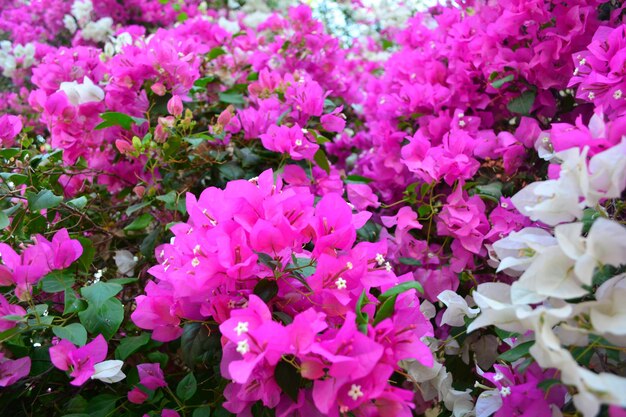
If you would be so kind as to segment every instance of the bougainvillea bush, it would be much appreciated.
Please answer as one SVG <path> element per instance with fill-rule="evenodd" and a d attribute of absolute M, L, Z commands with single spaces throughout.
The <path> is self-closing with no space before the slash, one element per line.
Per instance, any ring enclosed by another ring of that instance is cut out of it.
<path fill-rule="evenodd" d="M 122 416 L 204 417 L 213 416 L 390 417 L 431 416 L 622 417 L 626 415 L 626 7 L 620 0 L 513 0 L 452 2 L 415 13 L 407 2 L 335 2 L 295 2 L 156 0 L 0 0 L 0 415 L 93 417 Z"/>

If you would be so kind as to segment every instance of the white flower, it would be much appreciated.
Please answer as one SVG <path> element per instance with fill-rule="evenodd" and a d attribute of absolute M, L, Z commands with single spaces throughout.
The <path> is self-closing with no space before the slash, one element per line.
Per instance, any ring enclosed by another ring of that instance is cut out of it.
<path fill-rule="evenodd" d="M 126 376 L 121 370 L 123 365 L 123 361 L 119 360 L 107 360 L 94 365 L 95 374 L 91 376 L 91 379 L 97 379 L 103 382 L 108 383 L 115 383 L 123 380 Z"/>
<path fill-rule="evenodd" d="M 220 17 L 217 22 L 220 27 L 229 32 L 235 34 L 233 33 L 238 33 L 240 30 L 239 24 L 235 21 L 233 21 L 229 20 L 224 17 Z"/>
<path fill-rule="evenodd" d="M 446 324 L 457 327 L 464 325 L 464 317 L 474 318 L 481 310 L 477 308 L 470 308 L 465 300 L 455 292 L 450 290 L 445 290 L 438 295 L 437 297 L 447 308 L 444 313 L 441 320 L 442 325 Z"/>
<path fill-rule="evenodd" d="M 32 66 L 34 62 L 35 52 L 36 52 L 35 47 L 33 43 L 28 43 L 24 45 L 19 44 L 15 47 L 13 53 L 16 58 L 22 58 L 22 62 L 21 66 L 24 68 L 28 68 Z"/>
<path fill-rule="evenodd" d="M 90 102 L 98 102 L 104 100 L 104 91 L 90 80 L 86 75 L 83 79 L 83 83 L 80 84 L 75 81 L 61 83 L 59 91 L 63 91 L 72 105 L 76 106 L 82 104 Z"/>
<path fill-rule="evenodd" d="M 586 239 L 581 236 L 583 227 L 582 223 L 575 223 L 564 225 L 560 225 L 555 228 L 555 235 L 562 251 L 575 262 L 574 271 L 578 279 L 586 285 L 591 285 L 594 269 L 599 266 L 606 265 L 619 266 L 626 262 L 626 228 L 617 222 L 603 218 L 598 218 L 591 227 Z"/>
<path fill-rule="evenodd" d="M 607 281 L 599 287 L 595 294 L 597 301 L 590 310 L 590 319 L 594 329 L 603 334 L 608 333 L 621 336 L 626 335 L 626 303 L 623 301 L 626 300 L 626 274 L 621 274 Z"/>
<path fill-rule="evenodd" d="M 126 250 L 119 250 L 115 252 L 114 259 L 119 272 L 124 275 L 129 276 L 134 275 L 134 269 L 137 263 L 137 259 L 130 251 Z"/>
<path fill-rule="evenodd" d="M 108 38 L 113 32 L 113 22 L 112 18 L 108 17 L 104 17 L 95 22 L 90 22 L 85 25 L 82 30 L 81 35 L 83 39 L 87 40 L 91 40 L 95 42 L 105 42 Z"/>
<path fill-rule="evenodd" d="M 590 160 L 589 164 L 590 178 L 590 192 L 586 196 L 587 206 L 594 206 L 602 198 L 619 198 L 622 192 L 626 187 L 626 138 L 622 138 L 621 143 L 593 156 Z"/>
<path fill-rule="evenodd" d="M 472 294 L 475 302 L 480 309 L 481 313 L 468 327 L 467 331 L 469 333 L 476 329 L 491 325 L 495 325 L 504 330 L 509 331 L 523 333 L 526 329 L 517 317 L 518 310 L 530 310 L 530 307 L 522 305 L 514 305 L 511 301 L 511 288 L 508 284 L 502 283 L 484 283 L 479 285 Z"/>
<path fill-rule="evenodd" d="M 72 34 L 73 34 L 77 31 L 78 27 L 75 18 L 68 14 L 64 16 L 63 21 L 64 27 Z"/>
<path fill-rule="evenodd" d="M 496 272 L 509 269 L 518 272 L 523 272 L 531 264 L 537 253 L 548 247 L 556 244 L 556 240 L 548 231 L 534 227 L 528 227 L 517 232 L 512 232 L 506 237 L 494 243 L 493 248 L 494 252 L 501 261 Z"/>
<path fill-rule="evenodd" d="M 476 417 L 488 417 L 495 413 L 496 411 L 500 409 L 503 403 L 499 390 L 493 389 L 495 390 L 487 390 L 481 393 L 478 398 L 476 404 Z"/>
<path fill-rule="evenodd" d="M 93 10 L 93 5 L 91 0 L 75 0 L 71 7 L 71 13 L 76 19 L 81 27 L 91 20 L 91 14 Z"/>
<path fill-rule="evenodd" d="M 570 182 L 563 181 L 559 179 L 531 183 L 514 195 L 511 199 L 512 202 L 519 212 L 535 221 L 540 221 L 549 225 L 554 225 L 564 222 L 571 221 L 582 216 L 582 208 L 579 207 L 579 195 L 578 188 Z"/>

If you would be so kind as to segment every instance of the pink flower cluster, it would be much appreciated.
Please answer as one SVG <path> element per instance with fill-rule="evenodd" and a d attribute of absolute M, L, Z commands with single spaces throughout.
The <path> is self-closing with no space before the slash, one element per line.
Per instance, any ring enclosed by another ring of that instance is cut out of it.
<path fill-rule="evenodd" d="M 233 412 L 243 413 L 259 400 L 286 416 L 298 410 L 308 415 L 334 415 L 351 410 L 359 415 L 368 415 L 378 408 L 391 407 L 398 412 L 392 415 L 410 415 L 410 393 L 387 383 L 400 359 L 416 358 L 428 366 L 433 357 L 420 339 L 433 333 L 431 325 L 420 312 L 418 299 L 412 292 L 399 296 L 392 316 L 358 330 L 355 315 L 360 296 L 364 312 L 373 318 L 377 302 L 369 292 L 375 288 L 384 291 L 412 276 L 397 277 L 385 258 L 386 243 L 355 243 L 356 231 L 369 217 L 369 213 L 353 211 L 339 194 L 327 193 L 316 203 L 308 187 L 287 185 L 269 169 L 256 179 L 231 181 L 224 190 L 208 187 L 197 200 L 191 193 L 187 195 L 188 222 L 172 226 L 173 241 L 156 249 L 158 264 L 149 270 L 157 280 L 148 284 L 145 295 L 139 296 L 132 319 L 139 327 L 152 330 L 155 340 L 166 341 L 178 338 L 182 332 L 180 325 L 184 320 L 216 320 L 224 337 L 223 374 L 233 382 L 225 392 L 228 401 L 225 406 Z M 305 379 L 313 381 L 312 388 L 302 388 L 294 398 L 283 395 L 274 377 L 275 368 L 285 358 Z"/>
<path fill-rule="evenodd" d="M 12 247 L 4 243 L 0 243 L 0 286 L 15 286 L 16 295 L 22 300 L 28 299 L 34 286 L 47 274 L 52 271 L 64 269 L 68 267 L 82 255 L 83 249 L 79 241 L 70 238 L 66 229 L 61 229 L 53 236 L 51 241 L 38 234 L 34 239 L 34 244 L 28 246 L 19 254 L 15 252 Z"/>

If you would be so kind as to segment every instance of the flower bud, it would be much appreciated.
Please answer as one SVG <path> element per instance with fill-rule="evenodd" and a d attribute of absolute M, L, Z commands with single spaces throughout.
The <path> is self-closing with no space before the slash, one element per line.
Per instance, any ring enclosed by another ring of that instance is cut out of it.
<path fill-rule="evenodd" d="M 168 112 L 172 115 L 177 117 L 182 115 L 183 109 L 183 105 L 182 100 L 179 95 L 175 95 L 168 101 L 167 106 Z"/>

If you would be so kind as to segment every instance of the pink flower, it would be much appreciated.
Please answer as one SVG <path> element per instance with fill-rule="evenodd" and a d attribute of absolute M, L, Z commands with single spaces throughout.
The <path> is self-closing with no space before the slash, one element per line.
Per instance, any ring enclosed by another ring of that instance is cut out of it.
<path fill-rule="evenodd" d="M 25 377 L 29 374 L 31 367 L 31 360 L 29 357 L 25 357 L 13 360 L 5 358 L 4 354 L 0 352 L 0 387 L 5 387 L 13 384 L 23 377 Z"/>
<path fill-rule="evenodd" d="M 75 386 L 83 385 L 95 372 L 94 365 L 101 362 L 106 358 L 108 347 L 107 343 L 102 335 L 98 335 L 93 341 L 79 348 L 67 340 L 63 339 L 57 344 L 49 349 L 50 357 L 54 366 L 63 371 L 70 371 L 70 376 L 74 378 L 70 383 Z"/>
<path fill-rule="evenodd" d="M 179 95 L 175 95 L 170 98 L 170 99 L 167 104 L 167 109 L 170 114 L 177 117 L 181 116 L 183 111 L 183 105 L 182 100 Z"/>
<path fill-rule="evenodd" d="M 155 390 L 160 387 L 166 387 L 167 385 L 164 378 L 163 372 L 160 367 L 160 363 L 145 363 L 137 365 L 137 367 L 140 380 L 139 383 L 152 390 Z"/>
<path fill-rule="evenodd" d="M 477 254 L 481 249 L 484 238 L 484 234 L 488 229 L 488 223 L 485 214 L 485 206 L 479 196 L 473 196 L 466 200 L 463 197 L 462 184 L 459 184 L 453 192 L 448 196 L 447 201 L 440 213 L 437 224 L 437 232 L 443 236 L 451 236 L 459 240 L 462 246 L 469 251 Z"/>
<path fill-rule="evenodd" d="M 26 311 L 22 307 L 17 305 L 11 304 L 0 294 L 0 332 L 2 332 L 12 328 L 17 325 L 17 321 L 13 320 L 8 320 L 3 317 L 5 316 L 11 315 L 22 316 L 26 316 Z"/>
<path fill-rule="evenodd" d="M 13 146 L 15 142 L 15 138 L 19 133 L 21 131 L 23 126 L 20 118 L 16 116 L 10 115 L 4 115 L 0 116 L 0 144 L 4 147 L 9 147 Z"/>

